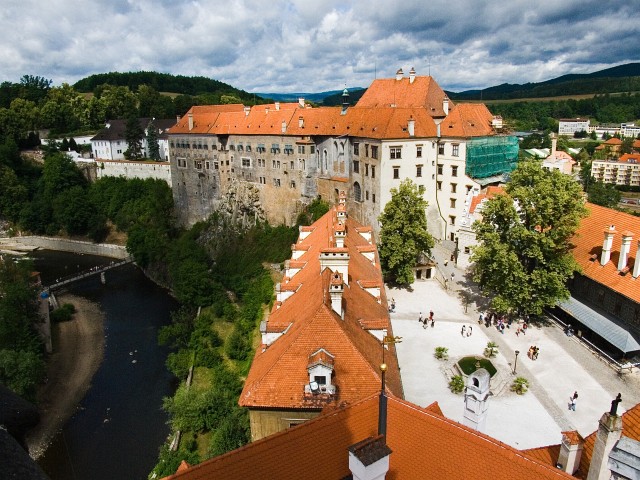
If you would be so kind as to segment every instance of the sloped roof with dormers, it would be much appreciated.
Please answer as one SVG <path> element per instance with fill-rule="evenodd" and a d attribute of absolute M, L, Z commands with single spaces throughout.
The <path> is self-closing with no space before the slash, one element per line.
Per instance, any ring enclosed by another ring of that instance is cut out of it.
<path fill-rule="evenodd" d="M 523 452 L 443 416 L 437 404 L 423 408 L 390 395 L 388 399 L 386 444 L 391 450 L 387 480 L 439 479 L 522 480 L 571 479 L 570 475 Z M 310 421 L 252 443 L 221 456 L 213 458 L 167 478 L 173 480 L 237 480 L 250 478 L 289 479 L 317 478 L 326 479 L 351 479 L 349 467 L 349 447 L 378 433 L 378 395 L 371 395 L 351 405 L 329 411 Z"/>
<path fill-rule="evenodd" d="M 251 408 L 319 409 L 326 405 L 337 405 L 354 402 L 379 390 L 381 385 L 380 366 L 382 362 L 382 347 L 380 341 L 366 329 L 370 322 L 392 334 L 384 288 L 380 290 L 380 296 L 376 297 L 357 283 L 360 279 L 367 285 L 382 285 L 382 277 L 376 252 L 373 262 L 358 251 L 358 247 L 370 244 L 356 229 L 362 226 L 348 217 L 345 222 L 346 234 L 343 248 L 336 248 L 333 237 L 337 221 L 338 208 L 334 207 L 303 233 L 292 249 L 302 254 L 296 261 L 296 266 L 303 266 L 290 279 L 284 278 L 279 290 L 289 292 L 287 284 L 296 285 L 294 293 L 275 305 L 266 321 L 265 331 L 286 332 L 269 345 L 259 345 L 239 400 L 240 405 Z M 305 387 L 309 382 L 309 356 L 322 348 L 334 358 L 332 384 L 338 388 L 335 395 L 321 398 L 305 393 Z M 320 252 L 349 254 L 348 277 L 342 296 L 344 319 L 332 309 L 329 288 L 333 272 L 328 268 L 320 270 Z M 402 388 L 395 350 L 391 344 L 386 352 L 384 361 L 387 365 L 386 382 L 388 390 L 398 396 L 402 396 Z"/>

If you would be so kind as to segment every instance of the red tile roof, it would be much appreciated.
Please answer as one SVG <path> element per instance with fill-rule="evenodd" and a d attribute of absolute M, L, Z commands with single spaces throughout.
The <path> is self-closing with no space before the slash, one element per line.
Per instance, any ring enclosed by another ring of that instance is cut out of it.
<path fill-rule="evenodd" d="M 430 478 L 436 479 L 521 480 L 568 479 L 572 477 L 550 465 L 539 461 L 534 457 L 442 416 L 437 404 L 422 408 L 394 397 L 389 397 L 386 442 L 391 451 L 389 473 L 385 476 L 389 480 L 410 480 Z M 218 457 L 206 461 L 186 471 L 178 473 L 168 478 L 179 480 L 244 480 L 249 478 L 280 479 L 316 478 L 331 479 L 346 478 L 350 473 L 348 466 L 348 447 L 377 434 L 378 418 L 378 395 L 372 395 L 358 402 L 345 407 L 328 411 L 322 415 L 301 425 L 265 438 Z"/>
<path fill-rule="evenodd" d="M 493 116 L 484 104 L 458 104 L 442 122 L 440 130 L 442 136 L 464 137 L 487 136 L 495 133 L 492 127 L 492 122 Z"/>
<path fill-rule="evenodd" d="M 271 332 L 287 331 L 269 346 L 263 345 L 258 348 L 239 400 L 240 405 L 252 408 L 318 409 L 322 407 L 305 393 L 305 387 L 309 382 L 308 364 L 310 355 L 323 347 L 334 359 L 332 383 L 337 386 L 337 393 L 331 400 L 333 404 L 356 401 L 379 390 L 381 382 L 379 366 L 382 362 L 382 349 L 380 341 L 365 329 L 374 325 L 380 329 L 385 329 L 392 335 L 384 289 L 380 289 L 380 297 L 376 298 L 357 282 L 362 281 L 366 285 L 383 285 L 376 249 L 356 230 L 362 226 L 350 218 L 345 221 L 346 235 L 343 248 L 336 248 L 332 240 L 336 224 L 338 207 L 334 207 L 311 226 L 292 248 L 304 252 L 297 261 L 306 262 L 301 270 L 297 272 L 291 281 L 296 287 L 296 291 L 271 312 L 266 322 L 266 331 Z M 346 283 L 343 294 L 344 320 L 332 308 L 328 290 L 332 274 L 329 269 L 320 272 L 320 252 L 349 253 L 348 278 L 342 278 Z M 388 368 L 386 376 L 388 389 L 398 396 L 403 396 L 395 349 L 391 346 L 384 358 Z M 362 248 L 373 249 L 375 264 L 357 251 Z M 280 291 L 290 290 L 286 282 L 280 284 Z"/>
<path fill-rule="evenodd" d="M 629 214 L 593 204 L 587 202 L 586 206 L 589 212 L 588 216 L 583 219 L 572 241 L 574 247 L 572 252 L 575 259 L 582 269 L 582 274 L 635 301 L 640 303 L 640 291 L 637 287 L 637 280 L 632 277 L 631 273 L 622 276 L 617 269 L 620 251 L 622 232 L 628 231 L 632 232 L 634 237 L 627 259 L 627 264 L 632 270 L 635 262 L 640 260 L 636 258 L 638 240 L 640 240 L 640 218 Z M 603 267 L 600 262 L 604 237 L 604 230 L 608 229 L 610 225 L 615 225 L 615 232 L 610 259 Z"/>

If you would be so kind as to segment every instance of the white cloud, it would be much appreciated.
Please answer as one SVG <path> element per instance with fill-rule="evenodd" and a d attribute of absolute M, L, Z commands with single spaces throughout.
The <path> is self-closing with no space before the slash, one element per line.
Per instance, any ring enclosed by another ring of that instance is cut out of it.
<path fill-rule="evenodd" d="M 586 73 L 617 64 L 640 60 L 637 48 L 640 31 L 633 1 L 563 0 L 513 1 L 481 0 L 405 0 L 396 3 L 389 0 L 270 0 L 140 0 L 48 0 L 5 0 L 0 16 L 0 28 L 7 33 L 0 46 L 0 80 L 17 81 L 25 73 L 53 78 L 55 84 L 72 83 L 90 74 L 112 71 L 152 70 L 183 75 L 204 75 L 252 92 L 311 92 L 353 86 L 367 86 L 374 77 L 391 77 L 399 67 L 415 67 L 421 76 L 430 71 L 443 88 L 454 90 L 489 87 L 503 82 L 518 83 L 543 80 L 569 73 Z"/>

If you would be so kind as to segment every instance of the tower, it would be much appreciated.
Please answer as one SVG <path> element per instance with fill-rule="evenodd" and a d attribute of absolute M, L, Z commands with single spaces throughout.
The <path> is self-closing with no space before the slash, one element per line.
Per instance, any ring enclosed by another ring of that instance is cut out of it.
<path fill-rule="evenodd" d="M 490 393 L 490 375 L 486 369 L 479 368 L 474 372 L 468 378 L 464 396 L 465 408 L 464 406 L 463 424 L 484 433 L 488 406 L 488 401 Z"/>

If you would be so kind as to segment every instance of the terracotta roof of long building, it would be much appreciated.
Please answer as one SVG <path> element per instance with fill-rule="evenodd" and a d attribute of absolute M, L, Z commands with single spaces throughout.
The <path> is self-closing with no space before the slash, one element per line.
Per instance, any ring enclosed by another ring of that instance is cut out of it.
<path fill-rule="evenodd" d="M 521 480 L 567 479 L 572 477 L 560 470 L 510 446 L 444 417 L 436 404 L 423 408 L 392 396 L 388 398 L 386 443 L 391 450 L 389 470 L 385 478 L 389 480 L 421 479 L 425 478 L 446 479 L 510 480 L 515 478 Z M 289 479 L 310 477 L 328 479 L 350 478 L 348 447 L 378 433 L 378 395 L 374 394 L 348 406 L 325 412 L 320 416 L 303 424 L 265 438 L 218 457 L 213 458 L 169 477 L 176 480 L 242 480 L 253 478 Z"/>
<path fill-rule="evenodd" d="M 327 403 L 335 405 L 354 402 L 380 389 L 381 382 L 379 366 L 382 362 L 381 341 L 364 328 L 374 325 L 392 335 L 384 289 L 381 287 L 378 298 L 358 284 L 358 280 L 383 285 L 376 251 L 373 262 L 358 251 L 358 247 L 370 244 L 356 229 L 361 225 L 347 217 L 345 224 L 347 233 L 343 249 L 334 248 L 333 238 L 337 208 L 333 208 L 311 226 L 292 248 L 303 253 L 296 261 L 307 262 L 288 282 L 299 286 L 293 294 L 274 307 L 267 320 L 265 330 L 271 332 L 286 332 L 270 345 L 262 345 L 258 348 L 239 400 L 240 405 L 247 407 L 264 408 L 318 409 Z M 305 392 L 305 385 L 309 383 L 308 363 L 309 355 L 322 348 L 335 357 L 332 383 L 337 386 L 337 393 L 319 403 Z M 331 274 L 330 269 L 320 270 L 320 251 L 331 253 L 349 252 L 349 274 L 342 298 L 344 318 L 333 310 L 328 290 Z M 391 344 L 385 358 L 388 368 L 386 376 L 388 389 L 397 396 L 402 396 L 402 388 L 395 350 Z M 287 292 L 286 283 L 281 285 L 280 290 Z"/>

